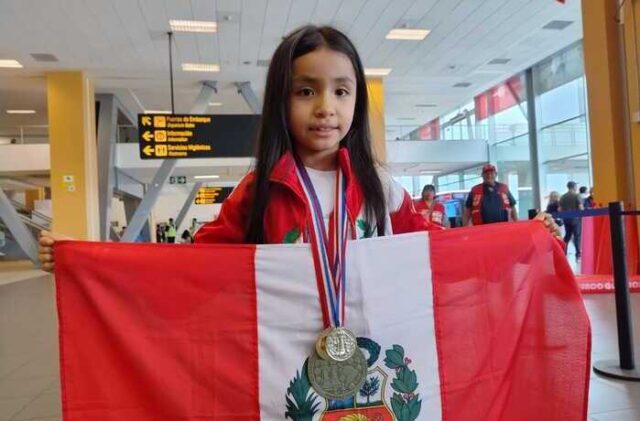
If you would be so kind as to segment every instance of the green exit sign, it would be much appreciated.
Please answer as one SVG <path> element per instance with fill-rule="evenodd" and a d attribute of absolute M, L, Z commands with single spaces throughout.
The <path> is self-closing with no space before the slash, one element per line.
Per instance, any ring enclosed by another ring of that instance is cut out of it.
<path fill-rule="evenodd" d="M 172 184 L 186 184 L 187 180 L 187 177 L 185 176 L 171 176 L 169 180 L 169 183 Z"/>

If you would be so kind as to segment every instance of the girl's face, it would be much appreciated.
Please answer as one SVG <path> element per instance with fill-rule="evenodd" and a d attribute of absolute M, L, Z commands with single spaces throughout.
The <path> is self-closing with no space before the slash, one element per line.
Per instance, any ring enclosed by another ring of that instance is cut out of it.
<path fill-rule="evenodd" d="M 293 66 L 292 86 L 289 102 L 289 115 L 288 128 L 293 138 L 297 153 L 305 165 L 316 169 L 325 170 L 333 168 L 335 164 L 335 155 L 341 141 L 349 131 L 353 120 L 356 98 L 356 78 L 354 69 L 347 55 L 323 47 L 295 59 Z"/>

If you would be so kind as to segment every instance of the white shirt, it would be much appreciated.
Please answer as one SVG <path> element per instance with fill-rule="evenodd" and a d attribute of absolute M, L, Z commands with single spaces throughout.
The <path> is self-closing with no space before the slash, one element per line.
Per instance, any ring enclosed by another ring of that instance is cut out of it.
<path fill-rule="evenodd" d="M 305 167 L 313 186 L 320 205 L 325 226 L 328 234 L 330 215 L 334 208 L 335 202 L 336 170 L 322 171 L 307 167 Z"/>
<path fill-rule="evenodd" d="M 334 208 L 335 202 L 336 170 L 326 171 L 316 170 L 305 166 L 313 185 L 321 207 L 325 228 L 328 233 L 329 221 L 330 215 Z M 397 211 L 403 203 L 405 192 L 404 188 L 396 181 L 391 176 L 386 170 L 378 167 L 378 174 L 380 178 L 387 207 L 386 224 L 386 235 L 392 234 L 392 228 L 389 213 Z M 358 232 L 358 238 L 362 237 L 362 233 Z"/>

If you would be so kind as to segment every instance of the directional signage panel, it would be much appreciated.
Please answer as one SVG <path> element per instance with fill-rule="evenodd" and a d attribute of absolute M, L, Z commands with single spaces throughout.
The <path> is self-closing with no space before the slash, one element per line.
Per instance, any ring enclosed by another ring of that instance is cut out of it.
<path fill-rule="evenodd" d="M 222 203 L 229 195 L 233 189 L 232 187 L 200 187 L 194 200 L 195 205 L 200 205 Z"/>
<path fill-rule="evenodd" d="M 194 115 L 172 114 L 138 114 L 139 147 L 141 159 L 168 159 L 230 157 L 249 157 L 253 155 L 259 116 L 253 115 Z"/>

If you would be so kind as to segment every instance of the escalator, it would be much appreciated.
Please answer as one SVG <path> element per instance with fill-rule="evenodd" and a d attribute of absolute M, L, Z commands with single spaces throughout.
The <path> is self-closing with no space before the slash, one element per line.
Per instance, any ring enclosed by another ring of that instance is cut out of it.
<path fill-rule="evenodd" d="M 44 214 L 35 210 L 31 211 L 22 204 L 12 200 L 11 202 L 17 212 L 20 219 L 26 226 L 31 234 L 37 239 L 41 230 L 49 230 L 51 226 L 51 218 Z M 0 261 L 7 260 L 23 260 L 29 258 L 21 248 L 12 234 L 9 230 L 4 221 L 0 220 Z"/>

